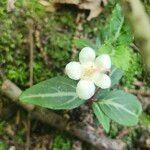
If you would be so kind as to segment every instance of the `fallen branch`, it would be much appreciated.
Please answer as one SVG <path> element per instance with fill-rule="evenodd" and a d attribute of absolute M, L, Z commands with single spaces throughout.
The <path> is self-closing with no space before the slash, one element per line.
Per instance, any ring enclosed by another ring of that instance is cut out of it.
<path fill-rule="evenodd" d="M 1 91 L 8 97 L 16 103 L 20 104 L 23 108 L 31 113 L 31 117 L 35 119 L 37 119 L 54 127 L 60 130 L 63 130 L 68 132 L 72 135 L 77 137 L 82 140 L 91 144 L 97 148 L 97 149 L 112 150 L 120 150 L 124 149 L 125 145 L 125 143 L 120 140 L 112 140 L 106 137 L 101 136 L 95 132 L 96 131 L 91 130 L 85 126 L 83 128 L 83 125 L 78 125 L 80 124 L 76 122 L 76 123 L 69 122 L 63 118 L 59 115 L 50 110 L 33 106 L 34 105 L 24 104 L 18 101 L 18 98 L 22 91 L 18 88 L 15 84 L 8 80 L 7 80 L 3 82 Z"/>
<path fill-rule="evenodd" d="M 94 18 L 97 17 L 103 10 L 105 5 L 106 6 L 108 2 L 108 0 L 93 0 L 95 1 L 91 0 L 54 0 L 50 2 L 48 2 L 45 0 L 39 0 L 39 3 L 47 8 L 46 9 L 46 10 L 51 12 L 56 11 L 57 7 L 60 5 L 66 4 L 73 5 L 80 9 L 87 10 L 89 10 L 89 14 L 87 18 L 88 22 L 89 21 Z"/>
<path fill-rule="evenodd" d="M 144 64 L 145 69 L 150 76 L 150 20 L 144 9 L 144 8 L 140 0 L 121 0 L 122 4 L 122 6 L 125 16 L 127 19 L 128 20 L 133 32 L 137 46 L 141 51 L 143 62 L 143 66 Z"/>

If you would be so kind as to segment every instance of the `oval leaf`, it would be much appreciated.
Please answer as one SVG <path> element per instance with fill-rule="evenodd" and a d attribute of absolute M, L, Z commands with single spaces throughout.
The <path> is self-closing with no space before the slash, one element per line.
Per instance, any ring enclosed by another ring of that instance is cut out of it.
<path fill-rule="evenodd" d="M 76 93 L 76 82 L 68 78 L 62 77 L 57 77 L 46 80 L 35 85 L 28 89 L 22 93 L 19 99 L 23 102 L 27 102 L 28 103 L 37 105 L 48 108 L 55 109 L 71 109 L 75 108 L 79 106 L 85 102 L 84 100 L 79 99 Z"/>
<path fill-rule="evenodd" d="M 107 133 L 109 132 L 110 128 L 110 120 L 102 111 L 99 106 L 95 101 L 92 105 L 92 108 L 97 119 L 98 119 L 99 123 L 101 123 L 101 124 Z"/>
<path fill-rule="evenodd" d="M 133 94 L 126 93 L 123 91 L 120 90 L 116 91 L 112 91 L 104 97 L 103 98 L 103 99 L 98 102 L 100 107 L 105 114 L 110 118 L 116 122 L 122 125 L 128 125 L 126 126 L 136 125 L 138 121 L 138 118 L 142 110 L 141 104 L 140 103 L 135 96 L 131 95 Z"/>

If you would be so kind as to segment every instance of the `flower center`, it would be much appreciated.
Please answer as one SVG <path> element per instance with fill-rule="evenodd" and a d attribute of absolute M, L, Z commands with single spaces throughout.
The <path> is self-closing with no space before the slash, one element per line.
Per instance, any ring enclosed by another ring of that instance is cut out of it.
<path fill-rule="evenodd" d="M 98 70 L 98 69 L 95 65 L 94 63 L 88 62 L 90 63 L 86 63 L 82 64 L 82 77 L 80 78 L 85 79 L 92 79 L 92 78 L 94 75 Z"/>

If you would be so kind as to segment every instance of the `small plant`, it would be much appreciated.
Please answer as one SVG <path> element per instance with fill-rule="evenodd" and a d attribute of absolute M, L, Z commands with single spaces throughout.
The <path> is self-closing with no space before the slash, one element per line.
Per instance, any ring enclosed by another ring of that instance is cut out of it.
<path fill-rule="evenodd" d="M 34 104 L 39 106 L 48 108 L 56 110 L 65 109 L 73 109 L 85 103 L 88 103 L 90 109 L 92 109 L 99 123 L 102 125 L 106 132 L 109 132 L 110 128 L 110 119 L 122 125 L 127 126 L 132 126 L 137 124 L 139 116 L 142 112 L 142 108 L 140 103 L 134 95 L 127 93 L 122 90 L 114 89 L 119 82 L 123 75 L 123 71 L 121 70 L 127 71 L 131 62 L 131 49 L 127 46 L 132 40 L 132 36 L 126 34 L 124 23 L 124 19 L 121 14 L 121 9 L 119 5 L 117 5 L 113 12 L 113 17 L 116 22 L 109 23 L 109 26 L 104 29 L 103 40 L 104 38 L 103 46 L 99 43 L 95 44 L 95 45 L 85 40 L 84 41 L 80 39 L 76 40 L 77 45 L 84 46 L 79 55 L 79 62 L 73 61 L 67 64 L 65 70 L 68 77 L 62 76 L 55 77 L 45 81 L 43 81 L 36 85 L 28 89 L 21 94 L 20 99 L 23 102 Z M 116 65 L 112 67 L 112 63 Z"/>
<path fill-rule="evenodd" d="M 93 112 L 106 131 L 109 132 L 110 124 L 111 119 L 116 122 L 122 125 L 130 126 L 138 124 L 138 118 L 141 113 L 142 109 L 140 103 L 135 96 L 132 95 L 121 90 L 117 90 L 112 87 L 118 83 L 122 76 L 123 72 L 115 67 L 111 67 L 111 61 L 109 55 L 105 54 L 98 56 L 95 60 L 95 53 L 93 49 L 89 47 L 85 47 L 80 51 L 79 58 L 80 62 L 73 61 L 66 65 L 66 72 L 69 78 L 62 76 L 52 78 L 48 80 L 42 82 L 28 89 L 21 94 L 20 99 L 23 102 L 25 102 L 56 110 L 59 109 L 72 109 L 78 107 L 84 103 L 88 102 L 93 110 Z M 79 83 L 75 80 L 80 80 Z"/>

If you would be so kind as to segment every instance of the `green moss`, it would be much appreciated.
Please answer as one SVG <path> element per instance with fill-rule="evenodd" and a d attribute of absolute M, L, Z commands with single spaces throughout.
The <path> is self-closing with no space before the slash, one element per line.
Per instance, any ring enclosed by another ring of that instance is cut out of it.
<path fill-rule="evenodd" d="M 131 150 L 136 149 L 136 145 L 137 141 L 140 142 L 138 140 L 140 136 L 144 131 L 142 128 L 137 128 L 139 129 L 132 130 L 129 134 L 128 132 L 128 136 L 127 134 L 123 139 L 127 144 L 127 149 Z"/>
<path fill-rule="evenodd" d="M 111 138 L 116 138 L 116 137 L 121 129 L 122 129 L 122 126 L 114 122 L 112 122 L 110 128 L 110 132 L 109 130 L 108 136 Z"/>
<path fill-rule="evenodd" d="M 2 141 L 0 141 L 0 150 L 6 150 L 6 144 Z"/>
<path fill-rule="evenodd" d="M 64 150 L 70 150 L 71 148 L 71 140 L 68 138 L 63 134 L 56 134 L 54 139 L 53 146 L 53 150 L 61 150 L 59 149 Z"/>
<path fill-rule="evenodd" d="M 16 1 L 16 8 L 14 12 L 8 13 L 6 11 L 6 2 L 0 2 L 0 6 L 1 26 L 0 30 L 1 34 L 0 39 L 0 50 L 2 55 L 0 57 L 1 62 L 1 66 L 3 69 L 6 77 L 13 81 L 20 86 L 24 88 L 27 84 L 29 79 L 29 55 L 28 30 L 26 22 L 28 18 L 32 18 L 34 22 L 35 27 L 40 33 L 40 40 L 42 47 L 50 61 L 52 65 L 50 67 L 45 65 L 44 60 L 37 45 L 35 38 L 34 39 L 34 84 L 40 81 L 63 73 L 64 68 L 66 63 L 69 61 L 71 52 L 72 38 L 75 28 L 75 22 L 76 12 L 74 11 L 72 12 L 66 9 L 61 9 L 57 12 L 51 13 L 45 12 L 44 7 L 35 0 L 31 1 L 27 0 L 28 1 Z"/>
<path fill-rule="evenodd" d="M 141 116 L 140 117 L 140 124 L 147 126 L 149 126 L 150 124 L 150 115 L 143 112 Z"/>
<path fill-rule="evenodd" d="M 4 133 L 5 125 L 6 127 L 6 122 L 5 121 L 1 121 L 0 124 L 0 135 L 3 135 Z"/>
<path fill-rule="evenodd" d="M 0 2 L 0 6 L 1 26 L 0 30 L 1 34 L 0 41 L 0 50 L 2 55 L 0 57 L 1 62 L 1 66 L 5 73 L 6 77 L 18 84 L 19 86 L 24 87 L 27 85 L 29 78 L 29 45 L 27 41 L 28 39 L 28 29 L 26 24 L 27 18 L 32 18 L 34 21 L 35 27 L 40 33 L 40 41 L 43 49 L 52 65 L 48 66 L 45 65 L 44 60 L 40 51 L 34 38 L 34 84 L 40 81 L 63 73 L 66 63 L 70 61 L 72 41 L 76 25 L 75 24 L 75 20 L 77 13 L 75 8 L 72 8 L 73 11 L 70 11 L 66 6 L 53 13 L 45 12 L 45 8 L 35 0 L 31 1 L 27 0 L 28 1 L 17 1 L 15 11 L 11 13 L 7 13 L 5 8 L 6 2 Z M 102 27 L 105 23 L 108 17 L 106 16 L 111 14 L 111 10 L 115 7 L 116 1 L 111 1 L 107 7 L 106 6 L 105 12 L 101 14 L 98 18 L 91 20 L 90 22 L 84 23 L 83 32 L 87 34 L 87 37 L 93 41 L 96 41 L 96 37 L 99 37 L 101 32 Z M 142 71 L 141 66 L 139 61 L 140 57 L 134 55 L 129 69 L 125 72 L 125 76 L 123 82 L 125 85 L 130 86 L 135 77 L 140 76 Z M 119 41 L 127 41 L 122 39 Z"/>
<path fill-rule="evenodd" d="M 134 88 L 132 84 L 134 80 L 138 78 L 140 79 L 142 75 L 143 70 L 141 61 L 141 57 L 140 54 L 136 53 L 135 54 L 132 50 L 131 54 L 132 52 L 132 58 L 129 65 L 128 70 L 126 71 L 122 80 L 124 85 L 130 88 Z"/>
<path fill-rule="evenodd" d="M 148 14 L 150 17 L 150 1 L 148 0 L 142 0 L 143 3 Z"/>
<path fill-rule="evenodd" d="M 18 130 L 16 135 L 14 139 L 15 142 L 19 144 L 24 144 L 25 140 L 25 136 L 26 134 L 25 129 L 21 129 L 19 130 Z"/>

